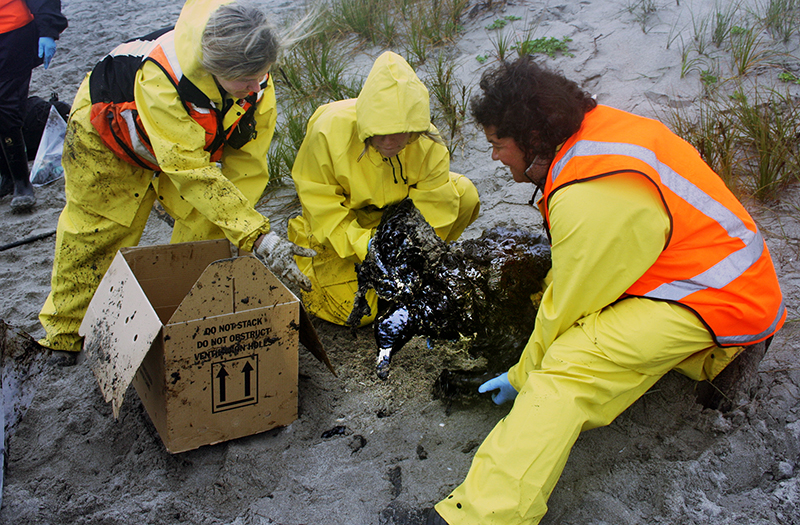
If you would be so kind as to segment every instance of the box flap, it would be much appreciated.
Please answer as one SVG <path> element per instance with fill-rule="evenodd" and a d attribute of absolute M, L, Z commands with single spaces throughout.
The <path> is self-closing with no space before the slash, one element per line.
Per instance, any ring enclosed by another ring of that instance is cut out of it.
<path fill-rule="evenodd" d="M 162 326 L 158 316 L 122 254 L 118 252 L 95 292 L 78 333 L 84 337 L 84 351 L 106 401 L 112 403 L 114 416 L 117 417 L 126 391 Z"/>
<path fill-rule="evenodd" d="M 133 247 L 120 250 L 151 304 L 157 312 L 162 323 L 166 324 L 202 274 L 212 262 L 232 257 L 230 243 L 225 239 L 202 241 L 143 247 Z"/>
<path fill-rule="evenodd" d="M 328 357 L 308 314 L 302 304 L 300 304 L 299 320 L 299 341 L 304 347 L 330 370 L 334 376 L 338 376 L 333 366 Z"/>
<path fill-rule="evenodd" d="M 208 266 L 175 311 L 168 324 L 192 321 L 222 315 L 241 312 L 281 304 L 299 301 L 266 267 L 262 262 L 252 256 L 246 256 L 215 261 Z"/>

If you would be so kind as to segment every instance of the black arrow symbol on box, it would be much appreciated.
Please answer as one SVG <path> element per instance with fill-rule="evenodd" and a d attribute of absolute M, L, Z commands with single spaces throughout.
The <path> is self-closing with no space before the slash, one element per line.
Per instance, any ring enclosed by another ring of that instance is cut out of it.
<path fill-rule="evenodd" d="M 226 398 L 226 377 L 229 375 L 225 369 L 223 365 L 220 365 L 220 370 L 217 376 L 219 378 L 220 390 L 219 388 L 220 394 L 220 402 L 224 402 Z"/>
<path fill-rule="evenodd" d="M 242 370 L 244 377 L 244 396 L 249 398 L 251 390 L 251 374 L 254 369 L 251 365 L 248 360 Z"/>

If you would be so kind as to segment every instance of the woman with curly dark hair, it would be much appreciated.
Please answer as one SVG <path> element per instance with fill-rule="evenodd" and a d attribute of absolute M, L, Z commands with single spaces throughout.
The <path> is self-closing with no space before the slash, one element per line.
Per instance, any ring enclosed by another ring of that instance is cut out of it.
<path fill-rule="evenodd" d="M 553 160 L 558 146 L 579 130 L 585 114 L 597 106 L 596 101 L 576 84 L 562 76 L 542 68 L 534 62 L 527 60 L 519 60 L 512 63 L 505 63 L 484 75 L 479 85 L 485 95 L 476 97 L 472 100 L 471 107 L 474 118 L 484 128 L 493 127 L 498 137 L 511 137 L 525 154 L 529 164 L 537 157 L 543 162 Z"/>
<path fill-rule="evenodd" d="M 673 368 L 697 380 L 712 380 L 742 351 L 759 352 L 784 322 L 787 313 L 768 249 L 750 215 L 692 147 L 658 122 L 599 104 L 567 78 L 542 68 L 526 57 L 487 72 L 480 82 L 482 93 L 473 100 L 472 112 L 492 146 L 492 158 L 509 166 L 516 182 L 534 183 L 544 192 L 538 203 L 551 243 L 552 266 L 531 337 L 518 363 L 506 373 L 481 385 L 479 392 L 494 391 L 494 403 L 515 402 L 508 415 L 499 422 L 478 450 L 464 482 L 429 513 L 428 524 L 536 524 L 545 515 L 549 498 L 580 432 L 608 424 Z"/>

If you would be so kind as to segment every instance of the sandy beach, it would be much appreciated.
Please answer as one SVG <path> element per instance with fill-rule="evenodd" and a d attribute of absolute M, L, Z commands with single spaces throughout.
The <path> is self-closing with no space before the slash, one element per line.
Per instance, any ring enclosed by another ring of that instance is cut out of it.
<path fill-rule="evenodd" d="M 37 379 L 34 396 L 23 418 L 8 433 L 0 524 L 194 525 L 419 524 L 423 513 L 462 481 L 478 445 L 510 406 L 495 406 L 488 397 L 452 402 L 433 398 L 432 386 L 441 369 L 464 357 L 456 345 L 414 339 L 393 359 L 390 379 L 382 381 L 374 375 L 375 343 L 371 328 L 356 331 L 315 320 L 315 326 L 339 377 L 300 348 L 299 418 L 289 426 L 175 455 L 166 451 L 135 390 L 129 390 L 116 421 L 88 366 L 46 367 Z M 551 499 L 543 524 L 631 524 L 800 525 L 800 184 L 793 185 L 768 202 L 742 197 L 765 238 L 776 265 L 789 314 L 762 362 L 750 400 L 727 413 L 702 408 L 694 399 L 695 382 L 672 371 L 611 425 L 581 434 Z M 481 73 L 494 63 L 492 21 L 510 16 L 518 30 L 535 25 L 537 37 L 568 38 L 568 52 L 541 61 L 579 83 L 601 103 L 658 119 L 676 108 L 691 109 L 705 93 L 700 69 L 684 69 L 681 42 L 688 44 L 696 34 L 698 22 L 712 13 L 713 1 L 655 1 L 656 10 L 642 21 L 633 0 L 544 1 L 474 3 L 462 20 L 463 30 L 447 52 L 461 83 L 476 92 Z M 30 94 L 47 98 L 55 91 L 61 100 L 71 102 L 85 73 L 119 42 L 174 23 L 183 2 L 61 0 L 70 24 L 62 36 L 50 69 L 35 69 Z M 542 217 L 529 203 L 532 186 L 513 182 L 507 169 L 492 160 L 484 135 L 468 118 L 451 169 L 469 177 L 478 188 L 482 204 L 480 216 L 464 235 L 472 239 L 494 225 L 541 231 Z M 50 289 L 54 236 L 0 252 L 1 319 L 16 331 L 43 337 L 37 315 Z M 12 214 L 7 196 L 0 201 L 0 245 L 54 230 L 65 200 L 63 179 L 37 189 L 38 203 L 32 214 Z M 784 55 L 752 71 L 758 81 L 800 95 L 800 85 L 781 84 L 778 74 L 788 71 L 800 77 L 800 36 L 796 31 L 787 43 L 764 40 Z M 291 184 L 257 206 L 283 234 L 289 217 L 299 212 Z M 350 73 L 363 75 L 383 49 L 354 43 Z M 168 244 L 170 227 L 153 212 L 141 245 Z M 298 12 L 301 2 L 274 0 L 267 2 L 278 22 Z M 741 1 L 743 13 L 767 2 Z M 344 431 L 325 434 L 339 425 Z"/>

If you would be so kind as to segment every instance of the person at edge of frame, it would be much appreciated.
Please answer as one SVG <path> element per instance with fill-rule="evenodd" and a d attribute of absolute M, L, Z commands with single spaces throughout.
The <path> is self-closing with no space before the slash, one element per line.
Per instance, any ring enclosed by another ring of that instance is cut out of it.
<path fill-rule="evenodd" d="M 10 208 L 17 213 L 31 212 L 37 202 L 28 167 L 28 156 L 23 129 L 25 120 L 32 70 L 42 63 L 47 70 L 57 49 L 56 41 L 68 25 L 68 20 L 61 12 L 61 0 L 0 0 L 0 88 L 0 198 L 11 195 Z"/>

